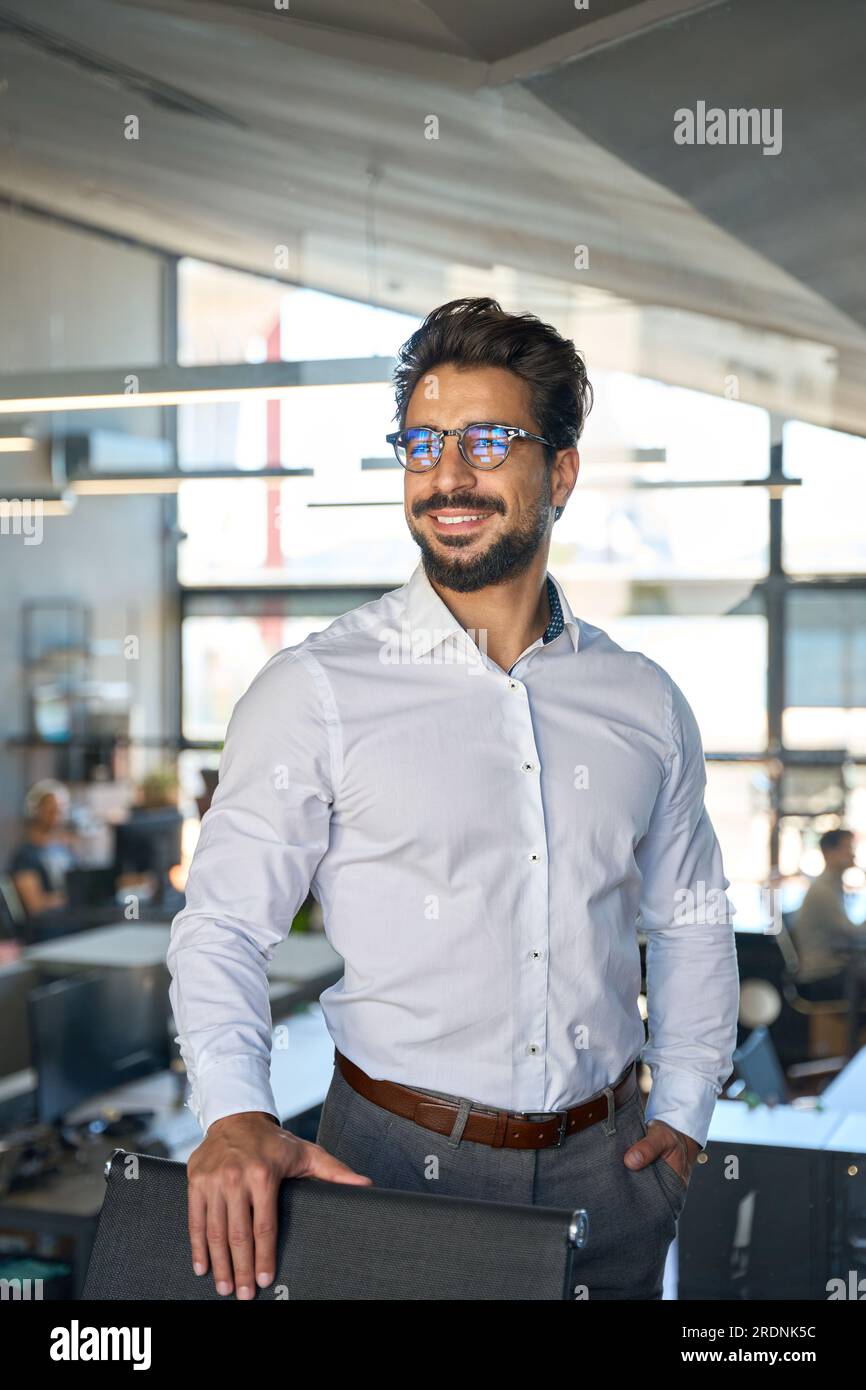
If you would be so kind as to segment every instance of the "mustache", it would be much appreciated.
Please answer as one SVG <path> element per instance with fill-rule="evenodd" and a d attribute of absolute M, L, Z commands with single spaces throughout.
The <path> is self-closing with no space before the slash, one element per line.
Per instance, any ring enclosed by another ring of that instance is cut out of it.
<path fill-rule="evenodd" d="M 506 509 L 504 504 L 499 498 L 490 496 L 482 497 L 474 496 L 463 496 L 449 497 L 443 494 L 435 494 L 432 498 L 420 500 L 411 507 L 413 516 L 418 517 L 428 512 L 451 508 L 465 508 L 467 512 L 475 511 L 480 512 L 495 511 L 505 515 Z"/>

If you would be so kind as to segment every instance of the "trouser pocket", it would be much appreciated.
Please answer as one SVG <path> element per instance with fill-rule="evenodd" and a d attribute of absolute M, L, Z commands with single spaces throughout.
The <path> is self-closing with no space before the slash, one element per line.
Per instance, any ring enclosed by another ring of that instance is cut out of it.
<path fill-rule="evenodd" d="M 683 1208 L 687 1191 L 687 1185 L 680 1176 L 665 1159 L 659 1156 L 650 1165 L 660 1189 L 675 1221 L 679 1218 Z M 638 1105 L 640 1122 L 644 1135 L 649 1134 L 645 1118 L 642 1098 L 638 1098 Z"/>

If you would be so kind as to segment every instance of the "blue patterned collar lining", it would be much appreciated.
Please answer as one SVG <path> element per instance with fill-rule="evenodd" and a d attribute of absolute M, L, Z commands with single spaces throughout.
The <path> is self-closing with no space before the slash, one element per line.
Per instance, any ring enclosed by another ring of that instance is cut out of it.
<path fill-rule="evenodd" d="M 547 591 L 551 617 L 542 639 L 544 644 L 551 642 L 563 632 L 564 621 L 560 602 L 556 588 L 549 574 L 547 580 Z"/>

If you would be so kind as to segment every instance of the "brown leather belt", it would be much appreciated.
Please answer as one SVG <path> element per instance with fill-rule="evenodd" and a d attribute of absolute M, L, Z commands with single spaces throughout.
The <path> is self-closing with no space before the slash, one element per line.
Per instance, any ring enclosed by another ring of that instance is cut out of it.
<path fill-rule="evenodd" d="M 535 1149 L 560 1146 L 565 1138 L 596 1123 L 608 1115 L 608 1097 L 604 1093 L 566 1111 L 552 1113 L 550 1118 L 536 1121 L 526 1117 L 530 1114 L 472 1106 L 462 1135 L 463 1139 L 496 1147 Z M 371 1078 L 335 1048 L 335 1059 L 344 1078 L 355 1091 L 378 1106 L 446 1137 L 451 1135 L 461 1109 L 452 1102 L 393 1082 Z M 619 1081 L 612 1086 L 615 1110 L 625 1104 L 637 1091 L 636 1065 L 632 1060 Z"/>

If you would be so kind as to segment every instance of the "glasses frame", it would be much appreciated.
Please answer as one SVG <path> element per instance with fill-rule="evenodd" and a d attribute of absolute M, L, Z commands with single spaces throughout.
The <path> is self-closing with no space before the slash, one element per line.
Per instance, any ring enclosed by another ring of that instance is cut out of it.
<path fill-rule="evenodd" d="M 520 427 L 507 426 L 498 422 L 484 421 L 476 421 L 460 429 L 437 430 L 428 426 L 408 427 L 426 430 L 439 439 L 439 455 L 434 463 L 420 468 L 411 468 L 399 458 L 397 450 L 397 441 L 406 430 L 399 430 L 386 435 L 386 442 L 391 444 L 398 462 L 404 470 L 419 473 L 429 473 L 437 466 L 443 456 L 445 437 L 456 436 L 461 455 L 468 465 L 479 471 L 492 471 L 502 465 L 510 455 L 512 443 L 517 438 L 529 439 L 554 448 L 551 442 Z M 508 442 L 505 454 L 499 462 L 492 465 L 483 465 L 469 458 L 464 448 L 464 434 L 470 430 L 484 427 L 500 429 L 507 433 Z"/>

